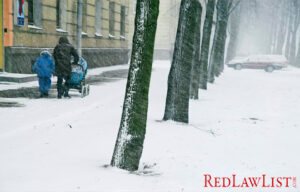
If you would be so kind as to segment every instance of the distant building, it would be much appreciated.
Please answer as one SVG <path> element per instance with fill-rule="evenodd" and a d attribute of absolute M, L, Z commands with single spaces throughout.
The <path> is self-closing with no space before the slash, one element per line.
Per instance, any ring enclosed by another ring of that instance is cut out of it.
<path fill-rule="evenodd" d="M 171 59 L 172 57 L 177 30 L 178 21 L 179 17 L 179 12 L 181 0 L 167 0 L 163 1 L 160 1 L 160 10 L 158 20 L 157 31 L 156 36 L 155 47 L 154 58 L 157 59 Z"/>
<path fill-rule="evenodd" d="M 154 59 L 171 59 L 171 57 L 173 50 L 176 34 L 178 18 L 180 5 L 181 0 L 160 0 L 159 11 L 155 43 Z M 130 0 L 129 7 L 129 21 L 130 25 L 129 32 L 129 47 L 131 50 L 132 43 L 132 39 L 134 31 L 134 26 L 135 10 L 136 0 Z"/>
<path fill-rule="evenodd" d="M 3 35 L 5 51 L 4 66 L 0 64 L 0 69 L 10 72 L 23 73 L 30 73 L 31 66 L 31 62 L 36 59 L 39 53 L 42 48 L 48 48 L 52 50 L 58 42 L 59 37 L 64 36 L 68 37 L 69 41 L 76 47 L 77 31 L 77 0 L 4 0 L 3 7 L 0 7 L 3 12 L 3 29 L 4 33 Z M 84 58 L 88 61 L 89 67 L 94 67 L 128 63 L 128 48 L 129 26 L 128 16 L 129 4 L 128 0 L 83 0 L 82 25 L 82 53 Z M 24 20 L 19 18 L 23 10 Z M 0 56 L 3 54 L 0 46 Z M 24 26 L 21 25 L 23 20 Z"/>
<path fill-rule="evenodd" d="M 177 30 L 179 15 L 180 6 L 181 0 L 160 0 L 159 11 L 155 43 L 154 59 L 164 59 L 162 60 L 172 59 L 172 56 Z M 131 50 L 132 38 L 134 31 L 134 26 L 135 10 L 136 0 L 130 0 L 129 7 L 129 21 L 130 25 L 129 32 L 129 47 Z M 205 18 L 205 4 L 206 6 L 205 0 L 200 0 L 202 7 L 203 12 L 202 13 L 202 26 Z"/>

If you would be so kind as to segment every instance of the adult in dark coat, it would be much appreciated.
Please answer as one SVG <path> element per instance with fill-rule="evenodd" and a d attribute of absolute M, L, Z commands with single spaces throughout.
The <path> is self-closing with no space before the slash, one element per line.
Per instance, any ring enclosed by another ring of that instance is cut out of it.
<path fill-rule="evenodd" d="M 59 42 L 59 43 L 54 49 L 54 54 L 53 54 L 55 62 L 55 72 L 57 76 L 57 84 L 58 98 L 62 98 L 62 94 L 65 97 L 70 97 L 68 93 L 70 84 L 71 72 L 71 68 L 72 64 L 70 60 L 71 56 L 74 56 L 74 64 L 78 64 L 79 57 L 77 52 L 73 46 L 71 45 L 66 37 L 60 37 Z M 65 83 L 63 87 L 62 83 L 63 85 L 63 80 L 65 80 Z"/>

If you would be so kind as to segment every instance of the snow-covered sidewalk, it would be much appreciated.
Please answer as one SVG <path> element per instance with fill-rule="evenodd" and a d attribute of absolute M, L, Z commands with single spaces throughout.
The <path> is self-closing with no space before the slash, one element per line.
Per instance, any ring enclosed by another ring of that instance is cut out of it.
<path fill-rule="evenodd" d="M 12 82 L 8 82 L 2 81 L 0 84 L 0 91 L 5 90 L 16 89 L 32 87 L 38 87 L 38 80 L 33 80 L 35 81 L 23 82 L 25 83 Z M 93 76 L 98 75 L 105 72 L 110 71 L 124 69 L 128 69 L 128 65 L 127 64 L 123 64 L 123 65 L 110 66 L 106 67 L 102 67 L 90 69 L 88 71 L 87 78 Z M 23 74 L 5 73 L 1 73 L 1 76 L 6 77 L 16 78 L 20 78 L 36 76 L 36 74 Z M 52 79 L 52 84 L 55 84 L 57 79 L 56 77 L 52 76 L 51 81 Z"/>
<path fill-rule="evenodd" d="M 206 91 L 200 91 L 200 100 L 190 102 L 190 125 L 171 122 L 161 122 L 164 110 L 167 86 L 167 78 L 169 70 L 169 61 L 155 61 L 151 79 L 149 108 L 147 130 L 143 154 L 138 172 L 131 173 L 107 166 L 110 162 L 119 126 L 126 84 L 126 80 L 91 86 L 91 94 L 85 98 L 76 97 L 71 99 L 29 99 L 19 98 L 14 100 L 27 106 L 18 108 L 0 108 L 0 171 L 0 192 L 16 192 L 29 191 L 44 192 L 89 191 L 97 192 L 101 191 L 108 192 L 132 191 L 136 192 L 149 191 L 169 191 L 173 192 L 190 191 L 287 191 L 300 192 L 299 188 L 219 188 L 204 188 L 204 174 L 209 174 L 216 177 L 231 177 L 234 173 L 239 178 L 265 175 L 269 177 L 296 177 L 298 186 L 300 186 L 300 157 L 299 153 L 300 139 L 300 120 L 299 116 L 300 102 L 300 70 L 295 68 L 267 73 L 262 70 L 247 70 L 237 71 L 227 68 L 224 74 Z"/>

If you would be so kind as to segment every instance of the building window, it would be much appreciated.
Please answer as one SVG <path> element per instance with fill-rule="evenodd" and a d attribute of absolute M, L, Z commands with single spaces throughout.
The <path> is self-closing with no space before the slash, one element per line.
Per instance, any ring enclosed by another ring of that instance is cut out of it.
<path fill-rule="evenodd" d="M 114 32 L 115 28 L 114 30 L 115 20 L 114 15 L 115 3 L 113 2 L 109 2 L 109 33 L 110 37 L 114 37 Z"/>
<path fill-rule="evenodd" d="M 96 14 L 95 29 L 96 32 L 95 33 L 96 36 L 102 36 L 102 30 L 101 32 L 102 22 L 102 0 L 96 0 L 95 12 Z"/>
<path fill-rule="evenodd" d="M 33 0 L 28 0 L 28 24 L 30 25 L 34 25 L 33 12 Z"/>
<path fill-rule="evenodd" d="M 65 31 L 66 29 L 66 22 L 67 14 L 66 10 L 67 4 L 66 0 L 56 0 L 56 28 L 58 29 L 57 31 L 63 32 L 67 32 Z"/>
<path fill-rule="evenodd" d="M 60 0 L 56 0 L 56 26 L 57 28 L 61 28 L 61 17 L 59 16 L 61 15 L 60 11 L 61 13 Z"/>
<path fill-rule="evenodd" d="M 28 25 L 39 27 L 41 27 L 42 23 L 42 15 L 41 0 L 28 0 Z M 36 29 L 38 29 L 37 27 Z"/>
<path fill-rule="evenodd" d="M 82 31 L 85 36 L 87 33 L 87 1 L 85 0 L 83 0 L 82 11 Z"/>
<path fill-rule="evenodd" d="M 121 14 L 120 12 L 121 16 L 120 31 L 120 38 L 125 38 L 125 22 L 126 10 L 125 6 L 121 6 Z"/>

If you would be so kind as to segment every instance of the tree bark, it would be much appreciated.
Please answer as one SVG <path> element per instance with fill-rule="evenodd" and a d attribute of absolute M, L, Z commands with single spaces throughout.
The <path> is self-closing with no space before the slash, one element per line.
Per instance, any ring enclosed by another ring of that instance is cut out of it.
<path fill-rule="evenodd" d="M 290 64 L 291 62 L 294 66 L 296 64 L 295 60 L 296 54 L 296 45 L 297 33 L 299 25 L 299 17 L 300 15 L 299 4 L 298 0 L 294 0 L 293 3 L 293 13 L 294 21 L 291 34 L 291 42 L 290 47 L 289 56 Z"/>
<path fill-rule="evenodd" d="M 233 59 L 236 55 L 237 44 L 238 42 L 238 37 L 240 21 L 240 13 L 241 11 L 240 6 L 232 15 L 231 13 L 230 20 L 230 26 L 229 24 L 230 32 L 229 30 L 230 37 L 227 50 L 226 63 Z"/>
<path fill-rule="evenodd" d="M 215 72 L 215 76 L 218 77 L 224 69 L 224 64 L 225 50 L 227 34 L 228 16 L 225 20 L 219 23 L 220 29 L 221 33 L 220 31 L 221 36 L 220 41 L 220 51 L 217 55 L 216 59 L 217 63 L 216 67 L 217 67 Z"/>
<path fill-rule="evenodd" d="M 196 22 L 196 6 L 199 0 L 182 0 L 181 3 L 180 10 L 179 19 L 176 38 L 173 56 L 171 67 L 168 78 L 168 89 L 167 93 L 165 111 L 164 115 L 163 120 L 172 120 L 180 122 L 188 123 L 189 99 L 190 81 L 192 64 L 194 39 L 195 30 Z"/>
<path fill-rule="evenodd" d="M 136 6 L 135 28 L 132 51 L 125 96 L 121 121 L 117 138 L 111 163 L 112 166 L 115 166 L 125 170 L 134 171 L 138 169 L 139 163 L 142 153 L 144 140 L 145 136 L 148 106 L 148 98 L 149 86 L 152 68 L 154 46 L 158 14 L 159 12 L 159 0 L 138 0 Z"/>
<path fill-rule="evenodd" d="M 288 23 L 287 28 L 288 26 L 287 33 L 287 37 L 285 47 L 285 52 L 284 54 L 288 59 L 290 54 L 291 41 L 291 37 L 293 21 L 293 16 L 290 12 L 288 18 Z M 278 41 L 282 44 L 278 45 L 282 47 L 280 48 L 279 49 L 276 53 L 278 54 L 282 54 L 282 52 L 284 40 L 282 40 L 285 36 L 282 35 L 284 34 L 280 34 L 278 38 Z"/>
<path fill-rule="evenodd" d="M 196 101 L 199 97 L 198 94 L 199 90 L 200 72 L 201 65 L 200 64 L 200 55 L 201 27 L 201 22 L 202 8 L 200 2 L 198 2 L 197 5 L 196 10 L 197 8 L 196 15 L 196 24 L 195 28 L 194 45 L 193 59 L 192 64 L 192 72 L 190 88 L 190 99 L 195 99 Z"/>
<path fill-rule="evenodd" d="M 298 49 L 297 54 L 295 58 L 295 62 L 294 62 L 296 66 L 300 67 L 300 38 L 298 41 Z"/>
<path fill-rule="evenodd" d="M 200 62 L 201 69 L 200 70 L 200 89 L 202 89 L 206 90 L 207 88 L 207 84 L 208 72 L 207 67 L 208 69 L 208 59 L 209 55 L 210 41 L 212 28 L 214 11 L 215 7 L 215 0 L 208 0 L 208 2 L 206 8 L 206 15 L 203 28 L 203 34 L 201 47 Z"/>
<path fill-rule="evenodd" d="M 215 76 L 217 76 L 221 73 L 224 63 L 224 57 L 225 47 L 227 32 L 227 27 L 229 12 L 228 7 L 228 3 L 230 3 L 230 1 L 226 0 L 218 0 L 217 7 L 217 23 L 215 31 L 214 39 L 210 62 L 209 69 L 208 82 L 213 83 L 215 79 Z"/>
<path fill-rule="evenodd" d="M 283 54 L 283 50 L 286 34 L 287 29 L 286 31 L 287 26 L 289 28 L 290 26 L 290 16 L 286 14 L 286 10 L 287 8 L 285 4 L 281 2 L 281 6 L 280 19 L 279 17 L 280 22 L 277 35 L 277 43 L 276 45 L 275 54 Z M 288 29 L 288 39 L 287 37 L 286 45 L 289 44 L 290 40 L 290 32 Z M 287 24 L 288 22 L 289 24 Z"/>

